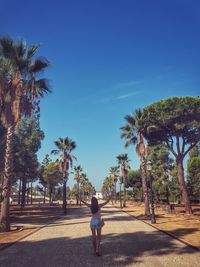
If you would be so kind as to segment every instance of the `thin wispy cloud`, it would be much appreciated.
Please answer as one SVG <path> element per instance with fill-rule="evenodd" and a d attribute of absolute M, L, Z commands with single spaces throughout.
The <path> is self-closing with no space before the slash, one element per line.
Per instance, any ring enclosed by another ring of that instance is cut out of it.
<path fill-rule="evenodd" d="M 120 82 L 113 85 L 109 87 L 102 89 L 97 90 L 99 91 L 95 91 L 95 92 L 80 98 L 79 101 L 80 102 L 91 101 L 92 98 L 94 102 L 95 103 L 100 103 L 105 104 L 115 100 L 124 99 L 130 97 L 134 95 L 137 95 L 142 92 L 138 91 L 140 90 L 135 91 L 137 86 L 143 83 L 143 81 L 139 80 L 133 80 L 125 82 Z M 132 92 L 130 93 L 124 94 L 124 91 L 129 91 L 132 90 Z M 119 95 L 121 91 L 121 95 L 120 95 L 116 97 L 116 92 L 117 90 Z"/>
<path fill-rule="evenodd" d="M 133 80 L 131 81 L 125 82 L 121 82 L 114 85 L 110 87 L 105 90 L 101 91 L 101 93 L 106 92 L 107 96 L 99 99 L 98 98 L 98 102 L 105 104 L 110 102 L 113 101 L 119 100 L 126 99 L 133 96 L 138 95 L 142 93 L 142 90 L 139 90 L 135 88 L 140 84 L 144 82 L 140 80 Z M 116 92 L 114 91 L 118 91 L 118 95 L 119 93 L 120 95 L 116 96 Z M 107 95 L 110 94 L 110 96 Z M 129 91 L 132 90 L 131 92 Z M 126 94 L 125 92 L 126 90 Z M 130 92 L 127 92 L 128 91 Z M 121 91 L 121 94 L 120 93 Z"/>
<path fill-rule="evenodd" d="M 99 103 L 101 103 L 105 104 L 113 101 L 126 99 L 130 97 L 138 95 L 142 93 L 142 91 L 135 91 L 133 92 L 132 92 L 125 94 L 120 95 L 116 97 L 116 96 L 105 97 L 98 100 Z"/>
<path fill-rule="evenodd" d="M 121 95 L 115 98 L 117 99 L 117 100 L 129 98 L 129 97 L 140 94 L 142 92 L 140 91 L 137 91 L 133 92 L 126 94 Z"/>

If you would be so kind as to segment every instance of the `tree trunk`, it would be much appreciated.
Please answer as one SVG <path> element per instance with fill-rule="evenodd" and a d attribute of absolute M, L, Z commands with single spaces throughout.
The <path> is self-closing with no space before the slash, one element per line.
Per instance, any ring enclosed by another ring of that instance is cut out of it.
<path fill-rule="evenodd" d="M 121 190 L 121 182 L 120 185 L 120 192 L 119 196 L 120 202 L 120 208 L 122 208 L 122 203 Z"/>
<path fill-rule="evenodd" d="M 14 126 L 10 126 L 7 128 L 6 141 L 5 159 L 4 172 L 3 182 L 2 189 L 2 196 L 1 194 L 2 200 L 1 206 L 0 225 L 0 231 L 3 232 L 10 231 L 10 227 L 9 208 L 9 202 L 11 187 L 11 177 L 13 170 L 13 142 Z"/>
<path fill-rule="evenodd" d="M 67 210 L 66 205 L 67 204 L 66 201 L 66 181 L 64 181 L 63 184 L 63 210 L 64 214 L 67 214 Z"/>
<path fill-rule="evenodd" d="M 0 232 L 6 232 L 10 231 L 10 220 L 9 211 L 10 205 L 9 200 L 9 196 L 7 193 L 7 196 L 6 196 L 1 204 L 1 219 L 0 219 L 1 221 Z"/>
<path fill-rule="evenodd" d="M 32 181 L 31 183 L 31 204 L 32 206 L 33 201 L 32 192 L 33 194 L 33 190 Z"/>
<path fill-rule="evenodd" d="M 126 177 L 124 174 L 123 181 L 123 207 L 126 207 Z"/>
<path fill-rule="evenodd" d="M 52 201 L 52 187 L 49 187 L 49 204 L 51 207 Z"/>
<path fill-rule="evenodd" d="M 23 209 L 24 208 L 26 203 L 25 204 L 26 200 L 26 185 L 27 181 L 26 177 L 23 177 L 22 180 L 22 189 L 21 204 L 21 209 Z"/>
<path fill-rule="evenodd" d="M 78 189 L 78 205 L 82 206 L 81 205 L 80 194 L 80 183 L 78 181 L 77 185 Z"/>
<path fill-rule="evenodd" d="M 183 158 L 182 160 L 179 156 L 176 160 L 177 162 L 178 179 L 179 183 L 182 196 L 183 201 L 185 206 L 185 210 L 186 214 L 192 214 L 192 210 L 190 201 L 188 193 L 185 182 L 184 177 Z"/>
<path fill-rule="evenodd" d="M 20 177 L 19 185 L 18 198 L 18 205 L 20 205 L 21 201 L 21 189 L 22 181 Z"/>
<path fill-rule="evenodd" d="M 143 190 L 141 188 L 140 193 L 140 202 L 143 202 L 144 201 L 143 194 Z"/>
<path fill-rule="evenodd" d="M 149 198 L 148 195 L 147 178 L 147 175 L 145 161 L 144 157 L 141 157 L 141 173 L 143 193 L 144 198 L 145 210 L 145 215 L 148 216 L 150 215 Z"/>
<path fill-rule="evenodd" d="M 26 192 L 27 198 L 27 202 L 26 202 L 28 206 L 29 202 L 29 184 L 28 182 L 27 187 L 28 187 Z"/>
<path fill-rule="evenodd" d="M 45 204 L 46 200 L 46 187 L 44 187 L 44 191 L 43 204 Z"/>
<path fill-rule="evenodd" d="M 114 198 L 115 204 L 117 202 L 116 197 L 116 180 L 114 183 Z"/>
<path fill-rule="evenodd" d="M 169 197 L 170 193 L 169 192 L 169 188 L 167 184 L 166 189 L 166 193 L 165 194 L 166 198 L 166 202 L 169 206 Z"/>
<path fill-rule="evenodd" d="M 51 202 L 53 206 L 53 204 L 55 192 L 54 186 L 52 189 Z"/>

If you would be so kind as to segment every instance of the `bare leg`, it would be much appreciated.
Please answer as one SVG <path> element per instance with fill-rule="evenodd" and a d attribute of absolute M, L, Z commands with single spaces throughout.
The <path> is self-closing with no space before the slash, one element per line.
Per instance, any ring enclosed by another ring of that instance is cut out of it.
<path fill-rule="evenodd" d="M 95 253 L 96 251 L 96 230 L 95 229 L 91 229 L 92 233 L 92 242 L 94 250 Z"/>
<path fill-rule="evenodd" d="M 96 251 L 99 255 L 100 253 L 100 249 L 101 235 L 101 228 L 98 228 L 97 231 L 97 236 L 96 247 Z"/>

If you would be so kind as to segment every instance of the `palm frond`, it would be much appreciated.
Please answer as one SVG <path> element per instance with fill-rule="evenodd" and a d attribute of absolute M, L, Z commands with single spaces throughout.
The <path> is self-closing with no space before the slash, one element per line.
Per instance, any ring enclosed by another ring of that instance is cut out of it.
<path fill-rule="evenodd" d="M 79 164 L 78 166 L 74 166 L 74 170 L 78 172 L 82 172 L 82 168 Z"/>
<path fill-rule="evenodd" d="M 124 146 L 126 147 L 124 148 L 128 148 L 131 144 L 130 141 L 126 141 Z"/>
<path fill-rule="evenodd" d="M 131 115 L 127 115 L 126 114 L 125 119 L 130 125 L 134 126 L 135 124 L 135 118 Z"/>
<path fill-rule="evenodd" d="M 26 44 L 23 39 L 20 39 L 16 44 L 15 46 L 16 54 L 19 60 L 25 56 L 26 52 Z"/>
<path fill-rule="evenodd" d="M 51 154 L 57 155 L 61 152 L 58 150 L 53 150 L 52 149 Z"/>
<path fill-rule="evenodd" d="M 6 58 L 6 59 L 10 59 L 14 57 L 15 57 L 15 49 L 13 40 L 8 36 L 4 36 L 6 37 L 1 37 L 0 40 L 0 55 Z"/>
<path fill-rule="evenodd" d="M 70 148 L 70 152 L 74 149 L 76 148 L 76 143 L 73 141 L 71 141 Z"/>
<path fill-rule="evenodd" d="M 39 97 L 43 97 L 45 93 L 51 92 L 47 79 L 42 79 L 36 80 L 35 74 L 49 66 L 49 62 L 44 58 L 32 59 L 35 53 L 39 46 L 35 45 L 28 49 L 26 44 L 24 40 L 22 39 L 15 41 L 9 37 L 0 37 L 0 76 L 3 75 L 0 79 L 0 88 L 0 98 L 3 104 L 8 103 L 5 98 L 12 94 L 10 103 L 11 109 L 9 112 L 5 107 L 2 112 L 4 113 L 3 117 L 6 118 L 6 115 L 9 119 L 10 114 L 15 118 L 21 118 L 21 116 L 30 116 L 34 112 L 39 113 Z M 15 83 L 17 75 L 20 77 L 18 84 Z M 7 67 L 7 72 L 2 72 L 3 62 L 4 64 L 4 71 Z M 14 119 L 13 123 L 16 124 L 18 120 Z M 9 86 L 7 90 L 6 81 Z M 8 90 L 10 94 L 5 94 Z M 4 100 L 2 94 L 4 92 Z"/>
<path fill-rule="evenodd" d="M 72 158 L 77 161 L 77 158 L 76 157 L 72 155 Z"/>
<path fill-rule="evenodd" d="M 45 96 L 43 95 L 51 92 L 49 83 L 47 79 L 42 79 L 35 81 L 35 93 L 37 97 L 39 95 L 41 97 Z"/>
<path fill-rule="evenodd" d="M 35 45 L 34 45 L 28 49 L 27 54 L 27 59 L 30 60 L 31 60 L 40 46 L 41 45 L 37 44 Z"/>
<path fill-rule="evenodd" d="M 49 61 L 45 58 L 44 57 L 40 57 L 40 58 L 35 59 L 32 63 L 29 69 L 30 74 L 31 73 L 35 73 L 33 74 L 43 71 L 46 67 L 50 66 L 50 65 Z"/>

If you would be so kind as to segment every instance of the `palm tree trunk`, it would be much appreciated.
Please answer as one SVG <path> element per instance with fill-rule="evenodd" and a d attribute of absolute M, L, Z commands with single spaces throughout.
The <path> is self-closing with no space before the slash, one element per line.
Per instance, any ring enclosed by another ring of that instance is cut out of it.
<path fill-rule="evenodd" d="M 124 177 L 123 182 L 123 207 L 126 207 L 126 177 L 124 174 L 124 176 L 123 179 Z"/>
<path fill-rule="evenodd" d="M 188 193 L 185 182 L 184 177 L 184 176 L 183 159 L 180 157 L 178 157 L 176 161 L 177 161 L 178 178 L 179 183 L 182 196 L 183 201 L 185 206 L 185 212 L 188 214 L 192 214 L 192 210 L 190 201 Z"/>
<path fill-rule="evenodd" d="M 9 195 L 7 195 L 4 199 L 1 204 L 1 210 L 0 225 L 1 223 L 0 228 L 0 232 L 6 232 L 10 231 L 10 219 L 9 212 L 10 206 L 9 199 Z"/>
<path fill-rule="evenodd" d="M 66 201 L 66 180 L 64 180 L 63 185 L 63 213 L 66 214 L 67 214 L 67 210 L 66 205 L 67 204 Z"/>
<path fill-rule="evenodd" d="M 1 194 L 2 200 L 1 206 L 0 225 L 0 231 L 3 232 L 10 231 L 10 227 L 9 206 L 9 202 L 11 186 L 11 177 L 13 170 L 13 140 L 14 130 L 14 126 L 10 126 L 7 128 L 6 141 L 5 159 L 4 172 L 3 182 L 2 189 L 2 196 Z"/>
<path fill-rule="evenodd" d="M 142 184 L 144 198 L 145 210 L 145 215 L 148 216 L 150 215 L 149 198 L 148 193 L 147 180 L 147 176 L 145 164 L 145 160 L 143 156 L 141 158 L 141 168 Z"/>
<path fill-rule="evenodd" d="M 80 193 L 80 183 L 79 182 L 77 183 L 78 189 L 78 206 L 80 204 L 81 207 Z"/>
<path fill-rule="evenodd" d="M 120 208 L 122 208 L 122 203 L 121 190 L 121 182 L 120 185 L 120 196 L 119 194 L 120 202 Z"/>
<path fill-rule="evenodd" d="M 116 180 L 114 183 L 114 200 L 116 204 Z"/>
<path fill-rule="evenodd" d="M 66 203 L 67 205 L 66 200 L 66 181 L 64 181 L 63 186 L 63 210 L 64 214 L 67 214 Z"/>

